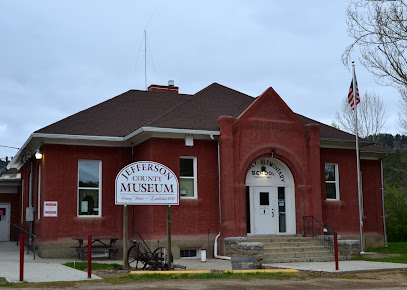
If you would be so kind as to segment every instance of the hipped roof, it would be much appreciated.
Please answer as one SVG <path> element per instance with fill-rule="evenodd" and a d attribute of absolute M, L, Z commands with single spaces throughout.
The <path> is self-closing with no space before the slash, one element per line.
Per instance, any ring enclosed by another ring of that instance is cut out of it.
<path fill-rule="evenodd" d="M 123 137 L 130 134 L 139 128 L 147 126 L 152 127 L 215 131 L 219 130 L 218 120 L 219 116 L 230 116 L 236 118 L 256 99 L 250 96 L 216 83 L 214 83 L 193 95 L 162 92 L 131 90 L 99 104 L 77 113 L 41 129 L 34 133 L 74 135 Z M 301 115 L 295 114 L 304 125 L 317 123 L 320 127 L 320 140 L 342 142 L 355 142 L 355 136 Z M 386 152 L 388 151 L 378 146 L 368 146 L 376 152 Z M 360 139 L 361 146 L 371 144 L 368 140 Z"/>

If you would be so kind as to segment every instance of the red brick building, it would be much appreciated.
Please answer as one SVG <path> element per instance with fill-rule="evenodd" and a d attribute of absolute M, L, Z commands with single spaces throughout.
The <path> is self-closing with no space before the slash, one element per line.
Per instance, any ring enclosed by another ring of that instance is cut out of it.
<path fill-rule="evenodd" d="M 313 216 L 343 237 L 359 238 L 359 218 L 356 170 L 355 137 L 349 134 L 292 112 L 276 92 L 271 87 L 256 99 L 215 83 L 192 95 L 179 94 L 176 86 L 150 86 L 148 91 L 132 90 L 34 132 L 28 139 L 9 166 L 20 169 L 22 182 L 20 223 L 37 235 L 39 254 L 45 257 L 74 255 L 72 237 L 92 235 L 122 237 L 123 207 L 115 205 L 115 179 L 118 172 L 128 164 L 137 161 L 154 161 L 165 165 L 178 175 L 180 184 L 180 204 L 172 207 L 172 229 L 173 253 L 176 258 L 183 249 L 213 248 L 214 237 L 220 233 L 220 238 L 265 234 L 279 235 L 303 234 L 303 216 Z M 384 228 L 383 223 L 381 160 L 388 151 L 361 139 L 360 148 L 364 203 L 364 234 L 367 247 L 383 245 Z M 138 231 L 151 243 L 166 240 L 166 206 L 129 206 L 129 239 Z M 49 216 L 43 210 L 46 201 L 57 202 L 57 214 Z M 34 211 L 34 221 L 26 221 L 26 207 Z M 41 159 L 33 158 L 36 151 L 43 153 Z"/>

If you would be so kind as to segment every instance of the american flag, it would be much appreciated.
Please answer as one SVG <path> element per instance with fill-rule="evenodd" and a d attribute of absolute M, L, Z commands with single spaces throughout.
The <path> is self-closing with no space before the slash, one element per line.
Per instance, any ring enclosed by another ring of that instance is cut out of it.
<path fill-rule="evenodd" d="M 353 111 L 355 107 L 354 98 L 353 79 L 352 79 L 348 95 L 348 101 Z M 357 82 L 355 76 L 356 90 L 356 104 L 359 104 L 360 102 L 359 92 Z"/>

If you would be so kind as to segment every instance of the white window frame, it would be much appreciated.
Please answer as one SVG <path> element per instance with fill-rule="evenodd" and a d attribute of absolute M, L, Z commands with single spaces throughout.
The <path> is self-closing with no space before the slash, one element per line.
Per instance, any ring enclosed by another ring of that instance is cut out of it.
<path fill-rule="evenodd" d="M 199 248 L 180 248 L 180 259 L 190 260 L 194 260 L 202 258 L 201 257 L 201 249 Z M 185 257 L 181 257 L 181 251 L 192 251 L 190 250 L 194 250 L 196 251 L 196 255 L 195 256 Z"/>
<path fill-rule="evenodd" d="M 327 194 L 325 191 L 325 196 L 326 200 L 332 200 L 330 201 L 340 200 L 339 182 L 339 164 L 337 163 L 325 163 L 325 167 L 327 165 L 334 165 L 335 167 L 335 181 L 327 181 L 326 178 L 326 172 L 324 172 L 325 180 L 325 184 L 329 183 L 333 183 L 335 184 L 336 194 L 336 198 L 329 198 L 328 199 Z"/>
<path fill-rule="evenodd" d="M 183 179 L 193 179 L 194 181 L 194 196 L 182 196 L 180 193 L 180 198 L 185 199 L 198 199 L 198 195 L 197 178 L 197 157 L 195 156 L 180 156 L 179 160 L 184 159 L 192 159 L 193 161 L 193 177 L 184 177 L 180 176 L 180 182 L 182 178 Z"/>
<path fill-rule="evenodd" d="M 86 159 L 80 159 L 78 160 L 77 181 L 77 217 L 82 218 L 93 218 L 102 217 L 102 161 L 100 160 Z M 99 193 L 99 196 L 98 201 L 99 199 L 98 208 L 98 215 L 80 215 L 79 208 L 79 195 L 80 189 L 89 189 L 94 190 L 97 188 L 93 187 L 79 187 L 79 167 L 80 161 L 91 161 L 98 162 L 99 164 L 99 185 L 98 189 Z"/>

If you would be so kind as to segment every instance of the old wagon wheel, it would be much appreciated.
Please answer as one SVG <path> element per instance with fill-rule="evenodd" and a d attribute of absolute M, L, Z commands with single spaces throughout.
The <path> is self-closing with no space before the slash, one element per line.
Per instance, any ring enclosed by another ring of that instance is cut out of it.
<path fill-rule="evenodd" d="M 152 259 L 154 259 L 153 267 L 155 267 L 155 270 L 161 269 L 159 270 L 165 270 L 164 256 L 163 248 L 162 247 L 158 247 L 160 248 L 155 249 L 153 253 L 152 254 Z"/>
<path fill-rule="evenodd" d="M 127 254 L 128 264 L 129 267 L 138 270 L 144 270 L 146 269 L 148 265 L 149 255 L 145 248 L 143 247 L 139 244 L 135 244 L 129 249 Z"/>

